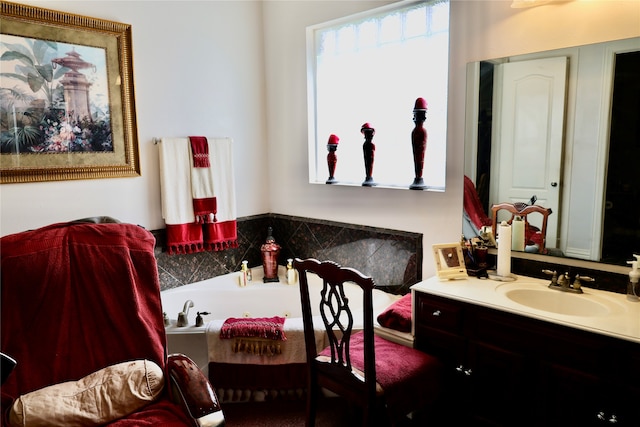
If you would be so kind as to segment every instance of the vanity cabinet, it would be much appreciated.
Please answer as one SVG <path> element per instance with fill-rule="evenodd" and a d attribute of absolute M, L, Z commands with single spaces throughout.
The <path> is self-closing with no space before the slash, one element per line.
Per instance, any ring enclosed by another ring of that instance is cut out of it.
<path fill-rule="evenodd" d="M 453 424 L 480 426 L 582 426 L 615 424 L 621 426 L 640 426 L 640 344 L 456 300 L 415 290 L 415 345 L 418 349 L 439 356 L 448 367 L 446 418 Z"/>

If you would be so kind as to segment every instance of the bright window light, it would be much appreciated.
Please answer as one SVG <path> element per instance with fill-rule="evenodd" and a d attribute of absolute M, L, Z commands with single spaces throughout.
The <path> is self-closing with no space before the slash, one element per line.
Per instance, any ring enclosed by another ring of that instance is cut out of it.
<path fill-rule="evenodd" d="M 449 29 L 449 2 L 445 0 L 405 2 L 307 28 L 308 55 L 309 143 L 310 183 L 323 183 L 328 179 L 327 142 L 332 133 L 340 138 L 336 153 L 338 158 L 335 177 L 339 184 L 361 185 L 366 175 L 363 157 L 364 136 L 360 132 L 361 126 L 368 122 L 374 129 L 375 158 L 372 177 L 378 186 L 408 188 L 415 178 L 411 140 L 413 126 L 413 107 L 417 98 L 424 98 L 428 104 L 427 116 L 424 126 L 428 134 L 423 173 L 424 182 L 429 190 L 445 190 Z"/>

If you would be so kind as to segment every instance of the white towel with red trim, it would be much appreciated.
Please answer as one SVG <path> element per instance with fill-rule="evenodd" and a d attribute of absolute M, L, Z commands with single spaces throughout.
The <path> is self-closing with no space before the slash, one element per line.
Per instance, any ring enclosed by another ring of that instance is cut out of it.
<path fill-rule="evenodd" d="M 166 224 L 167 240 L 167 250 L 169 254 L 215 251 L 237 247 L 237 234 L 235 192 L 235 185 L 233 171 L 232 138 L 202 138 L 208 147 L 209 167 L 195 167 L 194 158 L 204 156 L 207 150 L 194 153 L 189 138 L 162 138 L 159 155 L 160 163 L 162 214 Z"/>

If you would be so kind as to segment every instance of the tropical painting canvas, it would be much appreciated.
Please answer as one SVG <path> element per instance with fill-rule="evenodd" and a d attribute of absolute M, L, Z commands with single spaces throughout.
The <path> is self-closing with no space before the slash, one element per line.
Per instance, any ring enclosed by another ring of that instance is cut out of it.
<path fill-rule="evenodd" d="M 111 121 L 106 52 L 104 48 L 58 42 L 40 39 L 2 34 L 0 46 L 0 148 L 2 154 L 43 154 L 113 152 L 114 148 Z"/>

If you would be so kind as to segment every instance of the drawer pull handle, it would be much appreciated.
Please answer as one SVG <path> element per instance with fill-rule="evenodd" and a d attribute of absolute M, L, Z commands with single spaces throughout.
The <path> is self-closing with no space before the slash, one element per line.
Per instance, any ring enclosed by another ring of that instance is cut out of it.
<path fill-rule="evenodd" d="M 466 376 L 471 376 L 472 374 L 472 369 L 466 369 L 464 366 L 460 365 L 457 368 L 456 366 L 456 371 L 457 371 L 465 375 Z"/>
<path fill-rule="evenodd" d="M 433 312 L 432 315 L 432 316 L 439 317 L 441 315 L 441 311 L 439 310 L 437 310 Z"/>
<path fill-rule="evenodd" d="M 617 421 L 617 416 L 613 413 L 608 419 L 607 417 L 603 411 L 601 411 L 597 413 L 597 417 L 599 421 L 604 421 L 610 424 L 617 424 L 618 420 Z"/>

